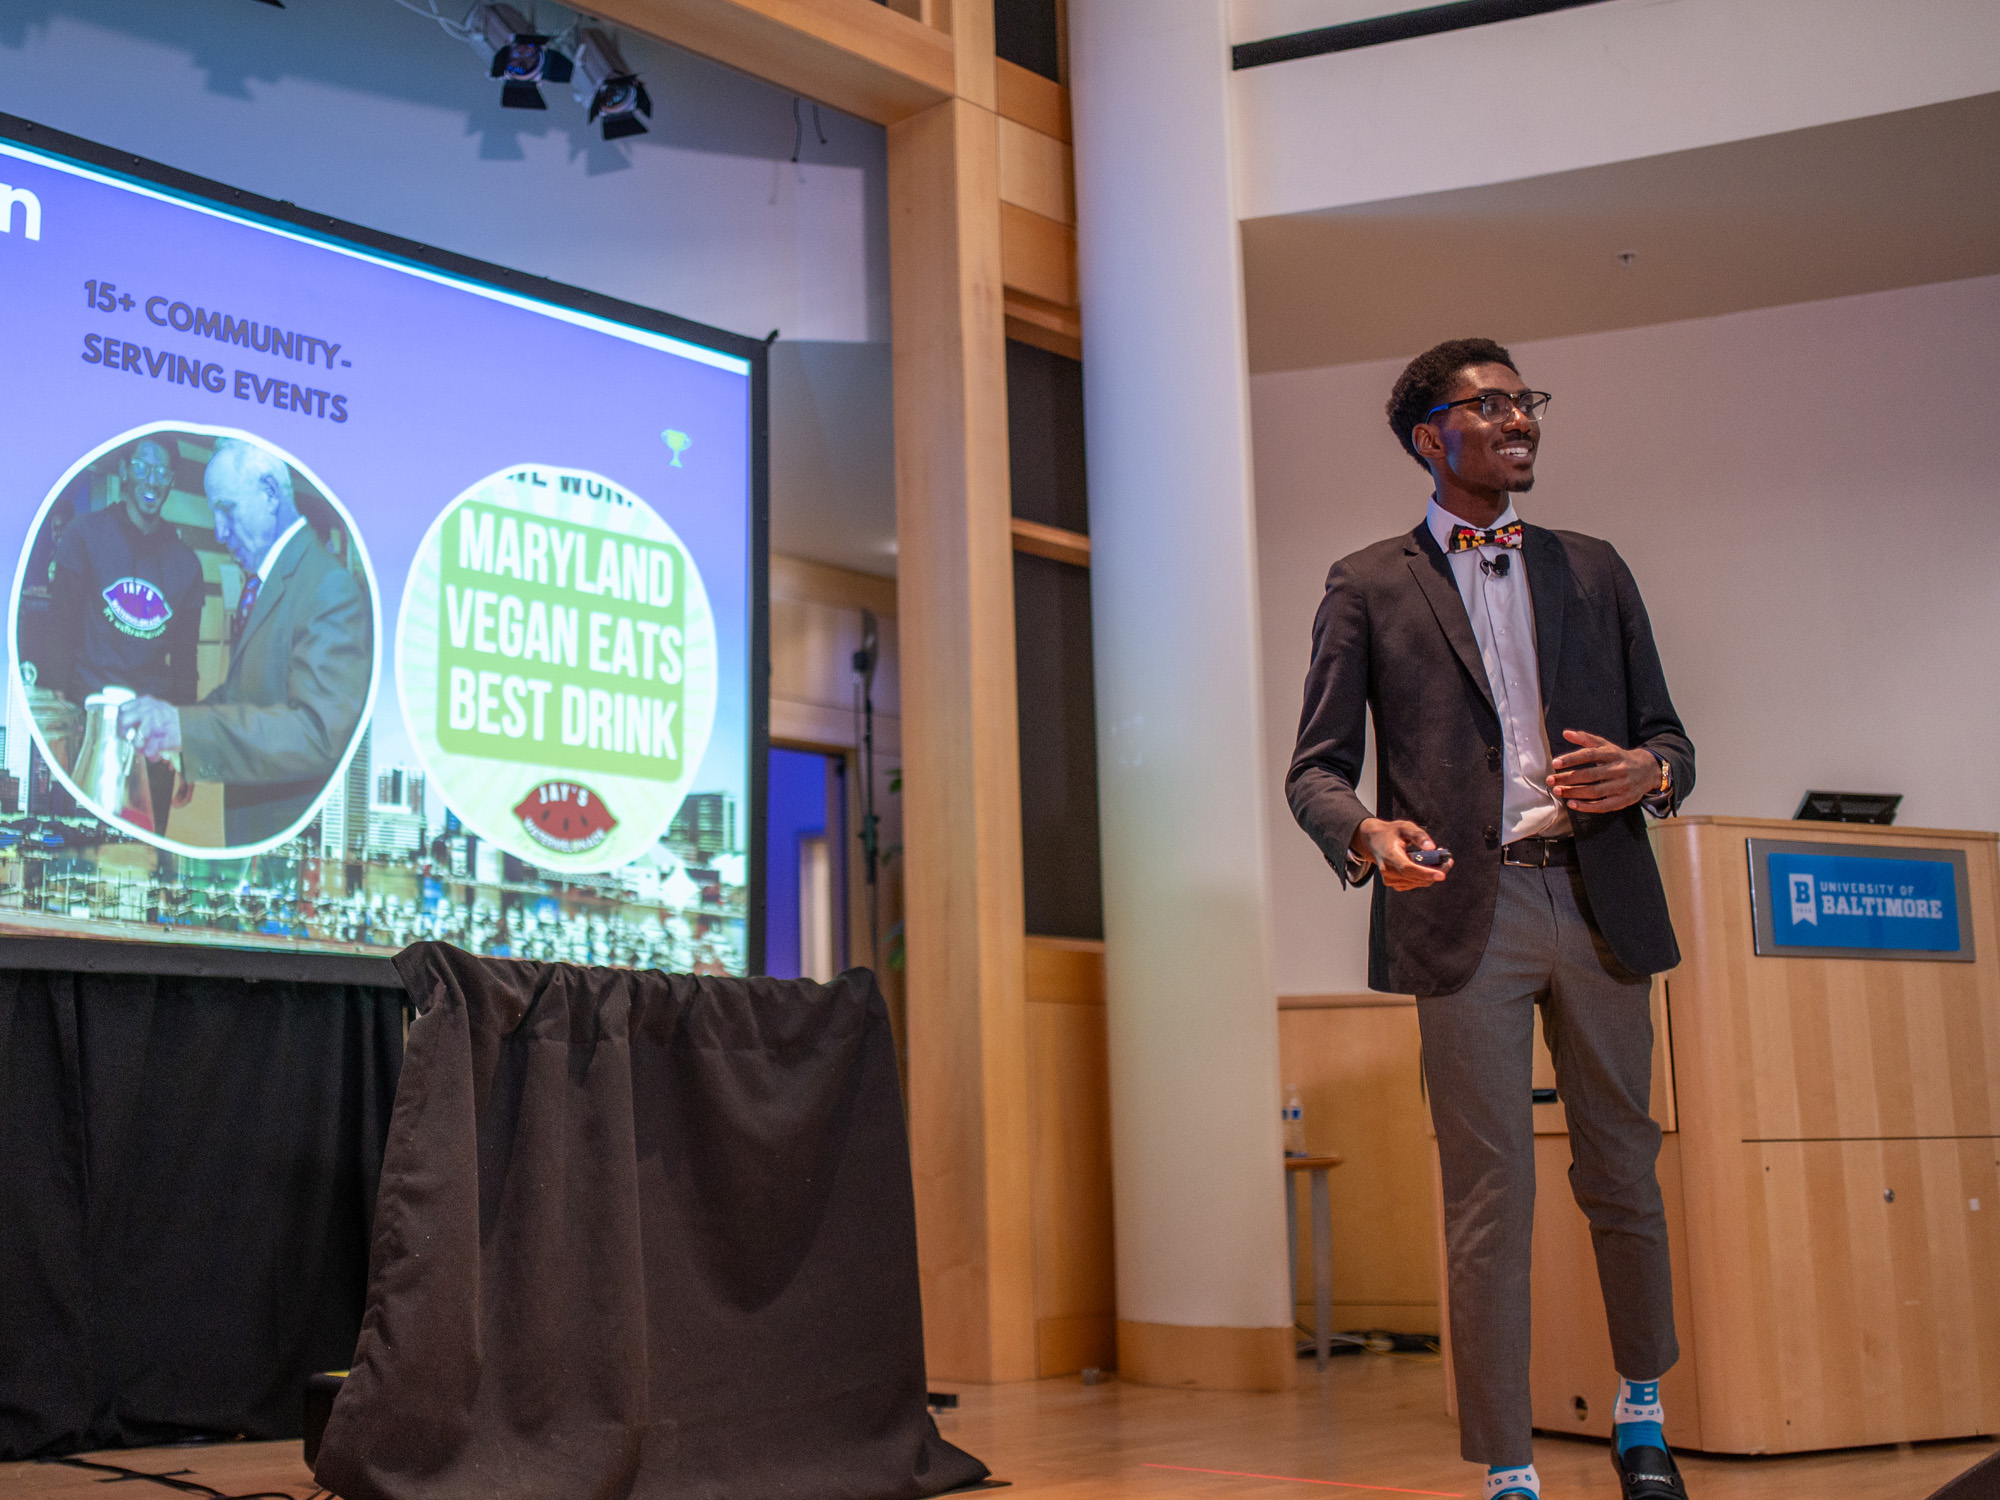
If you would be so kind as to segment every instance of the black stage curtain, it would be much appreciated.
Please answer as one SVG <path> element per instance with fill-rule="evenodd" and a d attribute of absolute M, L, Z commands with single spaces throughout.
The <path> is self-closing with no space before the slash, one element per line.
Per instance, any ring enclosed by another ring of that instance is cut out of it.
<path fill-rule="evenodd" d="M 402 1049 L 402 990 L 278 981 L 0 970 L 0 1460 L 210 1436 L 285 1437 L 299 1434 L 304 1377 L 348 1362 L 360 1324 L 372 1208 Z"/>
<path fill-rule="evenodd" d="M 871 974 L 853 970 L 831 983 L 685 976 L 484 959 L 430 943 L 406 950 L 397 963 L 417 1008 L 383 1170 L 367 1311 L 359 1344 L 318 1453 L 316 1478 L 347 1500 L 488 1500 L 497 1495 L 593 1496 L 600 1500 L 799 1495 L 824 1500 L 909 1500 L 978 1482 L 985 1467 L 941 1439 L 928 1415 L 909 1161 L 887 1011 Z"/>

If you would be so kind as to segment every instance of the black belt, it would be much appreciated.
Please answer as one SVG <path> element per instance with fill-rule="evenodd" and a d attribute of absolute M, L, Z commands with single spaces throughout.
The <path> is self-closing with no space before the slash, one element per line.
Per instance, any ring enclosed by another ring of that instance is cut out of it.
<path fill-rule="evenodd" d="M 1555 866 L 1574 866 L 1576 862 L 1576 847 L 1573 835 L 1554 838 L 1530 837 L 1503 846 L 1502 851 L 1502 864 L 1535 868 Z"/>

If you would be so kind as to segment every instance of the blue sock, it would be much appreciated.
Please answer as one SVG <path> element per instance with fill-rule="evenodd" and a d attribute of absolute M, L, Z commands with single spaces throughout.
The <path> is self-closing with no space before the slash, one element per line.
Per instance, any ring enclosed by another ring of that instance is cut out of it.
<path fill-rule="evenodd" d="M 1666 1446 L 1662 1426 L 1664 1412 L 1660 1402 L 1658 1381 L 1635 1381 L 1621 1377 L 1618 1402 L 1614 1414 L 1614 1442 L 1620 1455 L 1637 1446 L 1652 1446 L 1664 1450 Z"/>
<path fill-rule="evenodd" d="M 1500 1500 L 1501 1496 L 1524 1495 L 1540 1500 L 1541 1493 L 1538 1475 L 1534 1465 L 1514 1466 L 1497 1464 L 1489 1466 L 1482 1493 L 1482 1500 Z"/>

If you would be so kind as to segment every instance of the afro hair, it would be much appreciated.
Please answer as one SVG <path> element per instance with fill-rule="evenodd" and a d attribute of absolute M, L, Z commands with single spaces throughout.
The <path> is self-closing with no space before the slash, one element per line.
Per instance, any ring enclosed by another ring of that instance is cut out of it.
<path fill-rule="evenodd" d="M 1428 414 L 1448 398 L 1449 389 L 1456 376 L 1468 367 L 1483 364 L 1499 364 L 1518 371 L 1507 349 L 1491 339 L 1465 338 L 1442 342 L 1412 360 L 1395 382 L 1386 407 L 1389 424 L 1405 451 L 1417 462 L 1428 469 L 1428 464 L 1418 453 L 1413 440 L 1413 428 L 1427 419 Z"/>

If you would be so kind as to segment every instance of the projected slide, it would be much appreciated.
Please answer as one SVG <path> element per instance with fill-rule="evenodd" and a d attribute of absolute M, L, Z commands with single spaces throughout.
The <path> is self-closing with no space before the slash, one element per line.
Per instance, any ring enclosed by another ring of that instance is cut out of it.
<path fill-rule="evenodd" d="M 0 932 L 381 955 L 426 937 L 496 954 L 737 974 L 747 970 L 751 823 L 760 344 L 356 231 L 245 211 L 239 196 L 18 126 L 0 136 L 0 423 L 10 461 L 0 507 L 0 555 L 10 563 L 7 706 L 0 769 Z"/>

